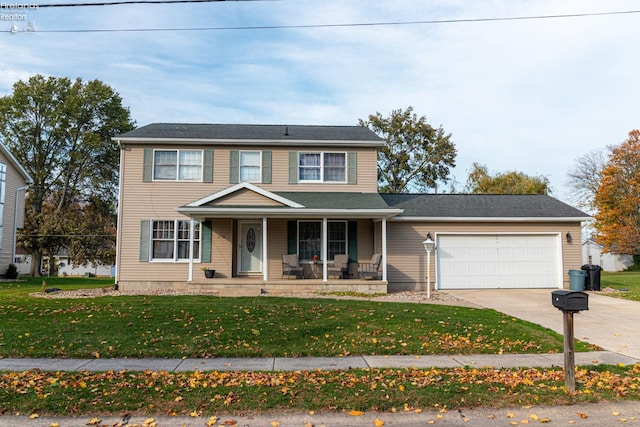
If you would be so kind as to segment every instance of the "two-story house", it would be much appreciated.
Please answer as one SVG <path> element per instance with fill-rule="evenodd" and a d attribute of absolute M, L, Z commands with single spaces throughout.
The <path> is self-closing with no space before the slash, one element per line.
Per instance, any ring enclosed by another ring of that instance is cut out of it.
<path fill-rule="evenodd" d="M 585 214 L 548 196 L 489 196 L 421 194 L 387 195 L 377 193 L 377 149 L 385 142 L 365 127 L 348 126 L 225 125 L 221 124 L 149 124 L 115 138 L 121 146 L 119 217 L 116 277 L 120 289 L 187 289 L 254 293 L 290 289 L 333 289 L 381 292 L 389 290 L 426 289 L 426 255 L 422 243 L 429 235 L 438 244 L 428 270 L 432 272 L 431 285 L 439 289 L 478 287 L 561 287 L 566 284 L 565 269 L 580 265 L 580 223 L 588 218 Z M 337 277 L 330 274 L 336 255 L 348 255 L 348 270 Z M 294 276 L 282 274 L 284 255 L 294 255 L 300 268 Z M 360 274 L 366 263 L 380 259 L 375 275 Z M 214 279 L 206 279 L 201 268 L 215 268 Z M 577 246 L 566 236 L 575 236 Z"/>

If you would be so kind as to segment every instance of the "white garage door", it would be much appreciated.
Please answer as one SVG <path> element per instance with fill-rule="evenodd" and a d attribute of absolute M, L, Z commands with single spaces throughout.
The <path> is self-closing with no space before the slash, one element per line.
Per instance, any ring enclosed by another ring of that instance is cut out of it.
<path fill-rule="evenodd" d="M 562 279 L 562 273 L 560 259 L 560 243 L 557 235 L 439 235 L 438 240 L 437 257 L 438 289 L 522 288 L 558 288 Z"/>

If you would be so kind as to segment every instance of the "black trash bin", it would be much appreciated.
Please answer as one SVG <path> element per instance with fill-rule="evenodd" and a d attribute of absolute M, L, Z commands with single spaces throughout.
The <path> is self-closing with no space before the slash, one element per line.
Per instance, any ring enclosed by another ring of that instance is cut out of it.
<path fill-rule="evenodd" d="M 598 265 L 586 264 L 581 267 L 581 269 L 586 271 L 587 275 L 585 283 L 585 290 L 600 291 L 601 289 L 601 272 L 602 268 Z"/>

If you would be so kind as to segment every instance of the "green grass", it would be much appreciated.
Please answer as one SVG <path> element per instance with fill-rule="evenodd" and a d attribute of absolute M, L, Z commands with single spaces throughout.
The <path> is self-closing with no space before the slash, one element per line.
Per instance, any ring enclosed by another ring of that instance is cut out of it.
<path fill-rule="evenodd" d="M 607 294 L 609 296 L 627 299 L 629 300 L 640 301 L 640 272 L 636 271 L 631 272 L 617 272 L 613 273 L 607 272 L 603 272 L 601 276 L 601 289 L 609 287 L 623 292 L 614 292 Z"/>
<path fill-rule="evenodd" d="M 36 280 L 0 289 L 0 357 L 134 357 L 180 358 L 185 357 L 279 357 L 367 355 L 537 353 L 559 352 L 563 351 L 563 340 L 560 335 L 534 324 L 522 321 L 492 310 L 437 305 L 348 300 L 262 297 L 240 298 L 222 298 L 210 296 L 111 296 L 83 299 L 48 299 L 29 296 L 30 292 L 39 291 L 41 287 Z M 106 285 L 104 279 L 59 279 L 46 282 L 48 287 L 71 288 Z M 594 346 L 578 342 L 575 351 L 594 350 Z"/>
<path fill-rule="evenodd" d="M 562 351 L 562 336 L 540 327 L 490 310 L 437 305 L 346 300 L 261 297 L 249 298 L 220 298 L 208 296 L 137 296 L 78 299 L 43 299 L 29 295 L 42 289 L 41 278 L 22 282 L 0 283 L 0 357 L 122 357 L 325 356 L 365 354 L 410 354 L 541 353 Z M 563 404 L 624 399 L 640 400 L 640 365 L 625 367 L 601 366 L 576 371 L 577 392 L 569 394 L 563 389 L 564 377 L 560 369 L 357 369 L 341 371 L 259 372 L 198 372 L 176 373 L 160 371 L 130 372 L 0 372 L 0 413 L 76 414 L 117 414 L 125 412 L 152 415 L 208 415 L 239 412 L 300 411 L 435 411 L 456 407 Z M 112 287 L 109 279 L 50 279 L 45 286 L 65 289 Z M 588 344 L 576 343 L 577 352 L 593 349 Z"/>

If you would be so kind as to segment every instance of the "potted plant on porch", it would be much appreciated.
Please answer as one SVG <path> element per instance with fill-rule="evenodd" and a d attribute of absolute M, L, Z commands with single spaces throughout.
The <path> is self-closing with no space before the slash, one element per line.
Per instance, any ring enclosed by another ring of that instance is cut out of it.
<path fill-rule="evenodd" d="M 204 271 L 204 274 L 206 278 L 213 278 L 215 275 L 215 269 L 205 266 L 204 265 L 201 269 Z"/>

